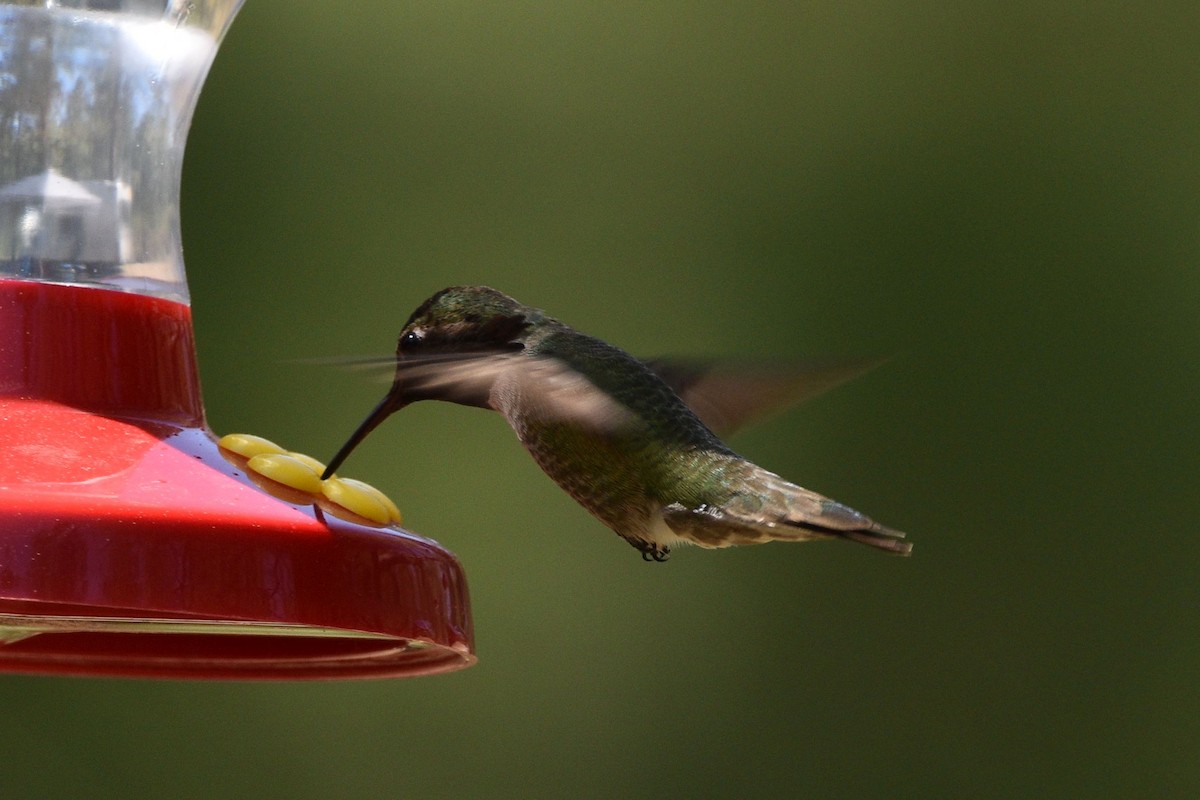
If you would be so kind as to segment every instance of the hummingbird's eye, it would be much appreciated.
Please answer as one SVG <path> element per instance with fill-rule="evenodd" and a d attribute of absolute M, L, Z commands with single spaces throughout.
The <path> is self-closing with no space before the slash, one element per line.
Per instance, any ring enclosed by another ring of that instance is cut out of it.
<path fill-rule="evenodd" d="M 418 347 L 422 342 L 422 338 L 420 334 L 414 331 L 410 331 L 402 336 L 400 342 L 401 349 L 408 349 Z"/>

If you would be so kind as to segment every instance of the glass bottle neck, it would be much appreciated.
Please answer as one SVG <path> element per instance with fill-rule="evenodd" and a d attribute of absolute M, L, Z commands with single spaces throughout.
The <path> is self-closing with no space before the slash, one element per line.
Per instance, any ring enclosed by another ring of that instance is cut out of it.
<path fill-rule="evenodd" d="M 0 0 L 0 165 L 0 276 L 59 283 L 100 286 L 187 302 L 188 294 L 181 249 L 178 205 L 180 176 L 186 134 L 198 94 L 222 35 L 241 0 L 174 2 L 146 0 Z"/>

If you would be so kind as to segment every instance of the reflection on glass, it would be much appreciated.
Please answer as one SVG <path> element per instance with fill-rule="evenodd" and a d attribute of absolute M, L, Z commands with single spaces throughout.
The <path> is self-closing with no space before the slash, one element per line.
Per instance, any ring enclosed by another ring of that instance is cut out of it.
<path fill-rule="evenodd" d="M 178 186 L 185 136 L 198 90 L 215 53 L 218 41 L 241 1 L 192 2 L 133 0 L 20 1 L 0 3 L 0 276 L 92 284 L 187 300 L 178 223 Z"/>

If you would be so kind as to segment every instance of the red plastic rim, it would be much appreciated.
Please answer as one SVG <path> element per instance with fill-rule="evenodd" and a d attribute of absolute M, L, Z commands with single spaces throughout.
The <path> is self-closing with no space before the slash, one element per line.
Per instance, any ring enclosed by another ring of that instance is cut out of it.
<path fill-rule="evenodd" d="M 404 531 L 332 518 L 316 506 L 287 503 L 258 488 L 238 465 L 224 458 L 203 423 L 188 308 L 168 301 L 98 289 L 0 280 L 0 671 L 193 678 L 326 678 L 403 676 L 453 670 L 474 662 L 467 584 L 459 562 L 439 544 Z"/>

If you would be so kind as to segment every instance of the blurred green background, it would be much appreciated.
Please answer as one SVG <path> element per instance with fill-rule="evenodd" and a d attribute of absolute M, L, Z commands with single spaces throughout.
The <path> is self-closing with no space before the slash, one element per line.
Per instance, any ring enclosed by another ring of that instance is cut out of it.
<path fill-rule="evenodd" d="M 218 432 L 247 431 L 328 458 L 384 388 L 295 358 L 390 352 L 402 321 L 425 296 L 448 284 L 485 282 L 634 352 L 771 356 L 898 353 L 884 368 L 732 440 L 749 458 L 909 532 L 917 548 L 908 561 L 839 543 L 678 552 L 668 565 L 648 565 L 543 477 L 498 416 L 429 403 L 397 415 L 357 451 L 345 472 L 384 487 L 405 511 L 407 525 L 457 552 L 471 581 L 480 663 L 458 674 L 418 680 L 338 684 L 200 684 L 0 677 L 4 797 L 1087 797 L 1194 797 L 1200 790 L 1196 564 L 1200 438 L 1194 417 L 1200 381 L 1200 9 L 1193 3 L 690 2 L 327 3 L 248 0 L 218 56 L 196 114 L 183 178 L 184 237 L 210 425 Z"/>

